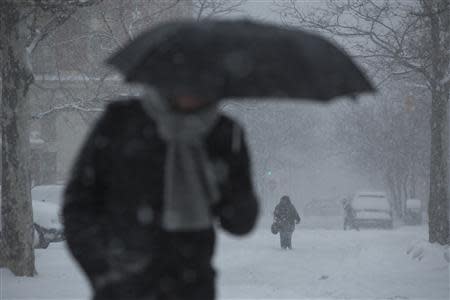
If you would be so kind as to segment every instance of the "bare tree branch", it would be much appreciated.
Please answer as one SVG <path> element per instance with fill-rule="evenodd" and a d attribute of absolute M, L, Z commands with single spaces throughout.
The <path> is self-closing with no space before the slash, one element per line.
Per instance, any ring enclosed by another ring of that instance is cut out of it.
<path fill-rule="evenodd" d="M 407 40 L 411 40 L 412 36 L 417 34 L 416 30 L 420 19 L 410 17 L 418 8 L 409 4 L 402 6 L 396 1 L 360 1 L 327 1 L 324 7 L 318 7 L 312 12 L 302 10 L 295 0 L 277 2 L 284 24 L 296 25 L 297 24 L 311 30 L 323 32 L 332 37 L 346 39 L 350 49 L 359 51 L 354 52 L 356 57 L 368 59 L 383 59 L 387 62 L 386 66 L 396 64 L 421 74 L 429 81 L 430 73 L 429 64 L 422 64 L 423 56 L 415 56 L 408 53 L 408 48 L 405 44 Z M 397 12 L 400 8 L 404 10 L 400 16 Z"/>
<path fill-rule="evenodd" d="M 221 0 L 193 0 L 193 5 L 196 12 L 195 20 L 199 21 L 203 19 L 209 19 L 213 17 L 228 15 L 228 14 L 240 11 L 242 5 L 244 5 L 248 0 L 229 0 L 225 1 Z"/>

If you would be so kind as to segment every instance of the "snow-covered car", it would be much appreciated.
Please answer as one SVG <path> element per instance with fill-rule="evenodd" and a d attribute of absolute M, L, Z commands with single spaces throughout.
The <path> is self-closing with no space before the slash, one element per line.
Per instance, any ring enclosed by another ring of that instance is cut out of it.
<path fill-rule="evenodd" d="M 60 206 L 62 202 L 63 189 L 63 185 L 42 185 L 33 187 L 31 191 L 33 209 L 34 227 L 35 230 L 34 235 L 35 236 L 34 241 L 36 248 L 47 248 L 50 243 L 64 240 L 63 231 L 60 213 Z"/>
<path fill-rule="evenodd" d="M 391 229 L 393 228 L 393 216 L 391 204 L 388 200 L 387 195 L 383 192 L 360 192 L 355 195 L 351 202 L 351 205 L 354 212 L 354 221 L 356 226 L 361 227 L 371 227 Z"/>
<path fill-rule="evenodd" d="M 34 242 L 34 248 L 47 248 L 50 243 L 64 240 L 63 232 L 60 214 L 60 204 L 62 200 L 63 186 L 61 185 L 45 185 L 41 186 L 36 186 L 32 188 L 31 192 L 33 212 Z M 1 194 L 1 185 L 0 187 L 0 196 Z"/>

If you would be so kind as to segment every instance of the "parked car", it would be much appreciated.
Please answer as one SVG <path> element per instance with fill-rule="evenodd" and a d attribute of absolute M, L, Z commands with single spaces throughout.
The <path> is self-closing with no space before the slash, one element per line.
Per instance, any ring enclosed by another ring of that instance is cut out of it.
<path fill-rule="evenodd" d="M 36 186 L 32 188 L 31 193 L 33 209 L 34 227 L 35 231 L 34 236 L 35 236 L 34 241 L 35 248 L 47 248 L 50 243 L 63 241 L 64 239 L 60 211 L 60 206 L 62 202 L 63 194 L 63 185 L 42 185 L 40 186 Z"/>
<path fill-rule="evenodd" d="M 417 199 L 408 199 L 406 202 L 406 208 L 405 223 L 408 225 L 418 225 L 422 224 L 422 205 L 421 200 Z"/>
<path fill-rule="evenodd" d="M 392 208 L 387 196 L 384 192 L 358 192 L 351 202 L 351 206 L 354 212 L 354 222 L 357 227 L 370 227 L 392 229 L 393 227 L 393 215 Z"/>
<path fill-rule="evenodd" d="M 63 185 L 44 185 L 42 186 L 36 186 L 32 188 L 31 192 L 33 212 L 34 243 L 34 248 L 47 248 L 50 243 L 64 240 L 60 212 L 60 204 L 62 200 Z M 1 195 L 1 185 L 0 187 L 0 197 Z M 0 199 L 0 205 L 1 203 L 1 197 Z"/>

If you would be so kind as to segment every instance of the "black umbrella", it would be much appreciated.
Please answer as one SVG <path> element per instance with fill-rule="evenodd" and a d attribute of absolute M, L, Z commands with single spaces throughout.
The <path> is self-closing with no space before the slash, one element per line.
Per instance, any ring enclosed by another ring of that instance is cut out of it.
<path fill-rule="evenodd" d="M 215 20 L 198 22 L 180 21 L 163 24 L 143 33 L 108 59 L 107 63 L 118 69 L 125 77 L 126 81 L 148 84 L 163 90 L 185 93 L 192 93 L 217 99 L 225 98 L 254 97 L 303 98 L 326 100 L 340 96 L 353 96 L 359 93 L 373 91 L 374 89 L 362 71 L 356 66 L 345 52 L 320 36 L 295 29 L 289 29 L 273 25 L 245 20 Z"/>

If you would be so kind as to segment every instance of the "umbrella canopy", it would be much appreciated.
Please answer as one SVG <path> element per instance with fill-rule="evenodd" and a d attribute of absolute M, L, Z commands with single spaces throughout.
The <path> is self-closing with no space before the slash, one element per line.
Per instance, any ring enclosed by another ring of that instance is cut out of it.
<path fill-rule="evenodd" d="M 201 22 L 179 21 L 163 24 L 143 33 L 109 58 L 106 63 L 118 69 L 125 77 L 126 81 L 147 84 L 168 92 L 200 95 L 212 99 L 260 97 L 295 98 L 306 98 L 326 101 L 339 96 L 353 96 L 362 92 L 369 92 L 374 90 L 368 79 L 345 52 L 318 35 L 305 32 L 301 30 L 245 20 L 210 20 Z"/>

